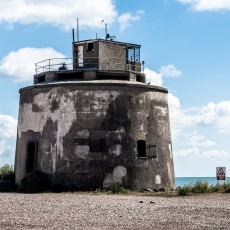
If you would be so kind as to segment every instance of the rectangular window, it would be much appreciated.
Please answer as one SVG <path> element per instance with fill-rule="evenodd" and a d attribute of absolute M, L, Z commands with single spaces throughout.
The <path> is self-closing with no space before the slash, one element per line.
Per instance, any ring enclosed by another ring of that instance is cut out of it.
<path fill-rule="evenodd" d="M 106 138 L 99 138 L 101 139 L 97 138 L 99 139 L 90 139 L 90 152 L 105 152 L 107 148 L 107 145 Z"/>
<path fill-rule="evenodd" d="M 128 50 L 128 61 L 130 62 L 134 62 L 135 58 L 135 54 L 134 49 L 133 47 L 129 47 Z"/>
<path fill-rule="evenodd" d="M 94 43 L 87 43 L 87 52 L 90 52 L 94 51 Z"/>
<path fill-rule="evenodd" d="M 146 154 L 146 141 L 142 140 L 138 140 L 137 142 L 137 146 L 138 158 L 146 158 L 147 157 Z"/>
<path fill-rule="evenodd" d="M 156 145 L 148 145 L 147 148 L 147 150 L 149 158 L 157 158 Z"/>
<path fill-rule="evenodd" d="M 135 62 L 140 62 L 140 48 L 135 48 Z"/>
<path fill-rule="evenodd" d="M 140 62 L 140 48 L 138 47 L 128 47 L 128 61 L 131 62 Z"/>

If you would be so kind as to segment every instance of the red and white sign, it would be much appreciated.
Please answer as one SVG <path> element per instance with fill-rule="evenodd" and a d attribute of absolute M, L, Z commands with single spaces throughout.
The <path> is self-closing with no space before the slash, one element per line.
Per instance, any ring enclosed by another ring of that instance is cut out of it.
<path fill-rule="evenodd" d="M 216 167 L 216 176 L 217 180 L 225 180 L 226 178 L 226 167 Z"/>

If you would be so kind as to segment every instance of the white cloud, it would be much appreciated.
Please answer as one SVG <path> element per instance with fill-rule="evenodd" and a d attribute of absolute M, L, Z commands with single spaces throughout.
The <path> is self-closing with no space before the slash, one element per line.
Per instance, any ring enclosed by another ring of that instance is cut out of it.
<path fill-rule="evenodd" d="M 198 148 L 194 147 L 192 148 L 188 148 L 177 151 L 174 151 L 175 156 L 184 157 L 199 156 L 200 154 L 200 152 Z"/>
<path fill-rule="evenodd" d="M 177 77 L 181 75 L 183 73 L 179 70 L 177 70 L 175 66 L 171 64 L 166 66 L 161 66 L 160 71 L 159 71 L 162 76 L 167 77 Z"/>
<path fill-rule="evenodd" d="M 118 17 L 118 21 L 120 24 L 120 30 L 122 31 L 126 29 L 126 28 L 131 26 L 131 22 L 132 22 L 140 20 L 141 15 L 144 13 L 142 10 L 140 10 L 135 13 L 124 13 Z"/>
<path fill-rule="evenodd" d="M 9 164 L 13 164 L 14 160 L 15 150 L 16 139 L 17 131 L 17 120 L 11 116 L 7 115 L 4 115 L 0 114 L 0 167 L 7 163 Z M 14 143 L 13 146 L 8 143 L 9 140 Z"/>
<path fill-rule="evenodd" d="M 29 0 L 12 0 L 8 1 L 0 1 L 0 22 L 7 22 L 12 25 L 17 22 L 24 24 L 35 23 L 41 24 L 46 23 L 62 28 L 67 29 L 71 28 L 76 27 L 76 18 L 79 17 L 80 26 L 83 27 L 100 28 L 103 26 L 101 22 L 103 20 L 110 24 L 114 22 L 117 15 L 116 9 L 113 0 L 99 0 L 95 1 L 89 0 L 49 0 L 51 1 L 43 0 Z"/>
<path fill-rule="evenodd" d="M 33 76 L 35 73 L 35 63 L 46 59 L 59 58 L 64 58 L 65 56 L 61 53 L 58 52 L 51 48 L 32 48 L 28 47 L 26 48 L 22 48 L 17 51 L 13 51 L 3 58 L 0 62 L 0 73 L 4 75 L 6 75 L 13 78 L 15 82 L 20 82 L 33 80 Z"/>
<path fill-rule="evenodd" d="M 161 86 L 162 86 L 163 82 L 163 78 L 162 78 L 161 74 L 157 73 L 154 71 L 147 68 L 146 69 L 145 67 L 144 72 L 146 76 L 146 82 L 149 83 L 149 81 L 152 85 Z"/>
<path fill-rule="evenodd" d="M 187 109 L 181 108 L 180 102 L 178 98 L 173 95 L 169 93 L 168 98 L 169 98 L 170 120 L 171 120 L 172 132 L 176 137 L 185 127 L 189 127 L 197 125 L 200 126 L 208 126 L 213 127 L 217 129 L 219 133 L 230 133 L 230 101 L 223 101 L 216 104 L 210 101 L 207 106 L 199 107 L 195 107 Z"/>
<path fill-rule="evenodd" d="M 228 0 L 177 0 L 177 1 L 185 4 L 189 4 L 191 5 L 191 9 L 198 11 L 211 11 L 226 10 L 230 10 L 230 1 Z"/>
<path fill-rule="evenodd" d="M 11 146 L 6 145 L 5 141 L 4 140 L 0 140 L 0 156 L 3 157 L 11 157 L 13 155 L 14 157 L 14 154 L 15 148 Z"/>
<path fill-rule="evenodd" d="M 4 115 L 0 114 L 0 140 L 4 138 L 15 138 L 17 133 L 17 120 L 11 116 L 7 115 Z"/>
<path fill-rule="evenodd" d="M 204 152 L 200 151 L 197 147 L 193 147 L 191 148 L 187 148 L 174 152 L 175 156 L 182 157 L 186 157 L 198 159 L 205 158 L 205 159 L 209 158 L 217 158 L 215 157 L 222 158 L 230 158 L 230 153 L 227 152 L 222 150 L 218 150 L 202 151 Z"/>
<path fill-rule="evenodd" d="M 217 103 L 210 102 L 207 106 L 199 107 L 195 107 L 187 109 L 182 108 L 179 99 L 173 95 L 169 93 L 168 98 L 169 98 L 170 120 L 172 135 L 173 142 L 177 143 L 177 149 L 178 150 L 174 151 L 175 156 L 192 158 L 195 159 L 204 159 L 211 158 L 213 159 L 226 158 L 230 159 L 230 152 L 224 150 L 214 149 L 212 148 L 217 145 L 214 141 L 208 140 L 208 136 L 204 136 L 195 131 L 188 133 L 188 130 L 193 130 L 205 128 L 205 129 L 214 128 L 217 132 L 221 133 L 230 134 L 230 101 L 224 101 Z M 178 149 L 178 143 L 180 145 L 189 146 L 186 148 Z"/>
<path fill-rule="evenodd" d="M 168 95 L 168 99 L 170 115 L 170 121 L 172 133 L 172 138 L 175 140 L 180 135 L 182 131 L 185 127 L 189 127 L 193 125 L 194 124 L 193 120 L 194 120 L 193 116 L 186 110 L 182 108 L 181 107 L 180 101 L 177 97 L 170 93 Z"/>
<path fill-rule="evenodd" d="M 218 129 L 220 133 L 230 133 L 230 101 L 222 101 L 216 104 L 212 102 L 208 103 L 208 105 L 203 107 L 200 111 L 198 115 L 198 122 L 201 124 L 207 125 L 214 126 Z"/>
<path fill-rule="evenodd" d="M 198 134 L 198 132 L 196 131 L 192 131 L 194 132 L 185 135 L 185 140 L 184 145 L 191 146 L 193 146 L 208 147 L 215 146 L 216 144 L 216 143 L 212 141 L 208 140 L 206 140 L 206 137 L 202 135 Z"/>

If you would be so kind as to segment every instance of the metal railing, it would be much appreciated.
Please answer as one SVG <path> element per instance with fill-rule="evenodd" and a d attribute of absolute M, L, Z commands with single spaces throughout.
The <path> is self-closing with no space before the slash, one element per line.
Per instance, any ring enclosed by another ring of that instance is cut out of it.
<path fill-rule="evenodd" d="M 111 57 L 112 58 L 103 58 L 95 57 L 78 57 L 76 58 L 58 58 L 48 59 L 35 63 L 35 70 L 36 74 L 39 74 L 44 72 L 55 71 L 71 70 L 80 69 L 88 69 L 109 70 L 131 70 L 139 72 L 143 72 L 144 68 L 144 62 L 137 62 L 129 61 L 128 59 Z"/>

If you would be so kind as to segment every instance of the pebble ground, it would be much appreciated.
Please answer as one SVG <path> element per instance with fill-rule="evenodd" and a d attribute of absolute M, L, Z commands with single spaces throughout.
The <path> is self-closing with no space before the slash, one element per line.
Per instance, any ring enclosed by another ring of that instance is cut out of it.
<path fill-rule="evenodd" d="M 112 195 L 81 193 L 54 193 L 32 194 L 6 193 L 0 193 L 0 230 L 6 230 L 21 229 L 25 230 L 29 229 L 44 230 L 54 230 L 97 229 L 103 230 L 104 229 L 112 230 L 117 229 L 174 229 L 230 229 L 230 194 L 215 194 L 168 198 L 136 195 Z"/>

